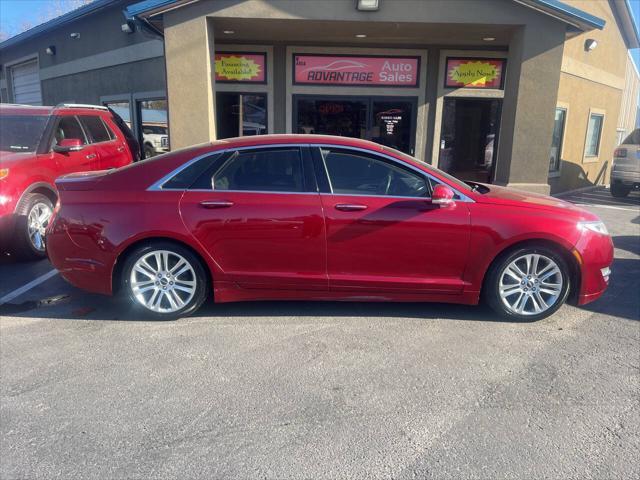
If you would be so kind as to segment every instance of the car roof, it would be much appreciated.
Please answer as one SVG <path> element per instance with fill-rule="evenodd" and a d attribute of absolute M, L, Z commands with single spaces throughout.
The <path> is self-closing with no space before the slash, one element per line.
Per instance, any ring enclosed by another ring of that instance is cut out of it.
<path fill-rule="evenodd" d="M 230 138 L 219 140 L 212 142 L 212 146 L 223 148 L 237 148 L 255 146 L 279 145 L 286 144 L 317 144 L 340 145 L 364 148 L 376 151 L 382 151 L 382 145 L 369 141 L 356 138 L 326 135 L 298 134 L 270 134 L 268 135 L 260 135 Z"/>
<path fill-rule="evenodd" d="M 83 114 L 85 115 L 90 112 L 94 112 L 97 114 L 103 114 L 108 112 L 107 108 L 97 105 L 69 104 L 63 104 L 55 106 L 39 106 L 16 104 L 0 104 L 0 114 L 27 115 L 49 115 L 72 114 Z"/>

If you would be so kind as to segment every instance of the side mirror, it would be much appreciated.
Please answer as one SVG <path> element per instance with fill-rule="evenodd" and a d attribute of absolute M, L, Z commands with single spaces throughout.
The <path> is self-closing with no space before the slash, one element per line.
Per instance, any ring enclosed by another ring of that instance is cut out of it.
<path fill-rule="evenodd" d="M 63 139 L 57 144 L 53 146 L 53 151 L 60 153 L 64 153 L 78 151 L 82 150 L 84 147 L 82 140 L 78 139 L 70 138 L 72 139 Z"/>
<path fill-rule="evenodd" d="M 454 194 L 453 190 L 447 186 L 439 184 L 434 187 L 431 199 L 431 203 L 436 205 L 445 206 L 453 205 L 455 202 L 453 198 Z"/>

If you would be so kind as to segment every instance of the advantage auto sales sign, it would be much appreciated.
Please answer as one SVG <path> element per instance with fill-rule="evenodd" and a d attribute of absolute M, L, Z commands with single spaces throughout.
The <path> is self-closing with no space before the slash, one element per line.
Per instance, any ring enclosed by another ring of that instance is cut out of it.
<path fill-rule="evenodd" d="M 301 54 L 294 54 L 294 83 L 310 85 L 368 86 L 403 87 L 417 87 L 419 83 L 419 73 L 420 61 L 419 57 L 357 56 L 349 56 Z"/>

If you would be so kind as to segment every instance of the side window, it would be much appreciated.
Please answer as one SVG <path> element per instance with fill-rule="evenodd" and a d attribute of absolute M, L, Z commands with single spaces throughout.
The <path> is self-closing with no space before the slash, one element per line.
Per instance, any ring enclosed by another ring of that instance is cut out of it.
<path fill-rule="evenodd" d="M 97 116 L 82 115 L 80 118 L 82 122 L 90 136 L 93 143 L 108 141 L 112 139 L 112 133 L 111 136 L 107 128 L 102 120 Z"/>
<path fill-rule="evenodd" d="M 399 166 L 394 165 L 376 157 L 347 150 L 329 148 L 321 150 L 334 194 L 375 195 L 413 197 L 428 197 L 430 193 L 427 182 L 424 177 L 413 173 Z"/>
<path fill-rule="evenodd" d="M 215 174 L 211 180 L 215 190 L 263 191 L 272 192 L 304 192 L 302 162 L 299 148 L 289 148 L 287 149 L 263 149 L 238 151 L 227 160 Z"/>
<path fill-rule="evenodd" d="M 165 189 L 186 189 L 190 187 L 198 188 L 198 186 L 194 184 L 205 172 L 212 164 L 218 160 L 221 154 L 217 153 L 205 158 L 199 160 L 184 168 L 167 181 L 163 183 L 162 188 Z M 210 181 L 208 187 L 209 189 L 211 186 Z"/>
<path fill-rule="evenodd" d="M 82 141 L 82 145 L 87 143 L 85 135 L 76 117 L 74 116 L 64 116 L 59 119 L 54 131 L 52 146 L 59 144 L 62 140 L 69 139 L 78 139 Z"/>

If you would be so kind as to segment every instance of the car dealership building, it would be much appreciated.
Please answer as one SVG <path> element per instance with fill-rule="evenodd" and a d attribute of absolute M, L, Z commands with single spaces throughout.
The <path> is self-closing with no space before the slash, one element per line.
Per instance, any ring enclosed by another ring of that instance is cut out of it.
<path fill-rule="evenodd" d="M 171 149 L 228 137 L 272 133 L 318 133 L 366 138 L 401 150 L 462 178 L 513 186 L 540 192 L 558 192 L 606 182 L 614 147 L 634 127 L 638 100 L 638 73 L 627 51 L 640 45 L 627 0 L 572 1 L 544 0 L 334 0 L 330 1 L 262 0 L 98 0 L 87 6 L 0 43 L 0 89 L 3 101 L 27 103 L 87 102 L 109 104 L 131 124 L 141 141 L 156 141 L 168 130 Z"/>

